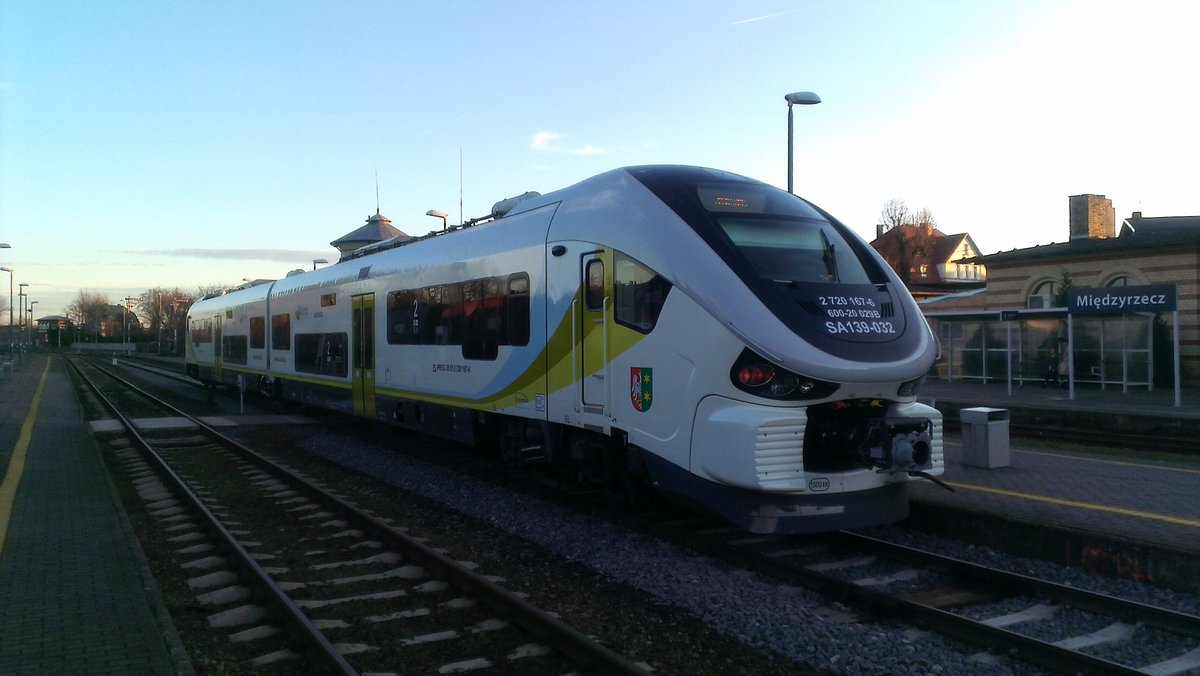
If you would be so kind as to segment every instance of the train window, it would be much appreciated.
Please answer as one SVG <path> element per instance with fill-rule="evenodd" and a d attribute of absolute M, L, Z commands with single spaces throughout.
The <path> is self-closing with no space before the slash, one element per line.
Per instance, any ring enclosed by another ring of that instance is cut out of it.
<path fill-rule="evenodd" d="M 346 358 L 348 341 L 346 333 L 322 333 L 320 334 L 297 334 L 295 338 L 294 368 L 298 372 L 303 372 L 340 377 L 345 377 L 349 371 Z"/>
<path fill-rule="evenodd" d="M 463 312 L 462 289 L 460 284 L 447 284 L 427 288 L 429 303 L 427 318 L 423 323 L 421 334 L 423 344 L 450 345 L 461 345 L 462 335 Z"/>
<path fill-rule="evenodd" d="M 789 283 L 810 282 L 841 284 L 869 284 L 871 280 L 866 269 L 849 243 L 828 222 L 730 217 L 718 219 L 721 229 L 762 279 Z"/>
<path fill-rule="evenodd" d="M 250 349 L 263 349 L 265 346 L 265 317 L 250 317 L 250 326 L 249 345 Z"/>
<path fill-rule="evenodd" d="M 387 326 L 386 337 L 389 344 L 460 345 L 464 358 L 496 360 L 500 345 L 528 345 L 530 334 L 530 284 L 528 273 L 516 273 L 507 277 L 490 277 L 417 289 L 392 291 L 387 294 Z"/>
<path fill-rule="evenodd" d="M 417 309 L 416 292 L 412 290 L 390 291 L 387 296 L 387 307 L 386 311 L 387 327 L 386 341 L 390 344 L 409 344 L 418 342 L 416 330 L 417 322 Z"/>
<path fill-rule="evenodd" d="M 509 276 L 508 281 L 507 297 L 505 301 L 505 326 L 507 337 L 507 344 L 518 346 L 528 346 L 530 335 L 530 288 L 529 278 L 526 273 L 519 273 Z"/>
<path fill-rule="evenodd" d="M 498 293 L 498 280 L 489 278 L 469 281 L 462 284 L 462 310 L 464 331 L 462 345 L 462 354 L 465 359 L 496 360 L 498 354 L 498 305 L 500 300 Z"/>
<path fill-rule="evenodd" d="M 287 350 L 291 349 L 290 315 L 286 313 L 271 316 L 271 341 L 272 349 Z"/>
<path fill-rule="evenodd" d="M 620 252 L 614 254 L 614 313 L 616 322 L 643 333 L 648 333 L 654 329 L 671 286 L 665 279 L 638 261 Z"/>
<path fill-rule="evenodd" d="M 221 348 L 222 361 L 226 363 L 243 365 L 247 363 L 247 336 L 223 336 Z"/>
<path fill-rule="evenodd" d="M 603 306 L 603 301 L 605 296 L 604 281 L 604 265 L 602 260 L 590 260 L 587 265 L 585 277 L 587 281 L 585 300 L 586 305 L 589 310 L 600 310 Z"/>
<path fill-rule="evenodd" d="M 330 293 L 326 294 L 322 294 L 320 298 L 320 303 L 321 307 L 327 307 L 336 305 L 336 293 Z"/>
<path fill-rule="evenodd" d="M 194 345 L 198 346 L 203 343 L 211 343 L 213 340 L 212 319 L 198 319 L 192 321 L 191 328 L 192 340 Z"/>

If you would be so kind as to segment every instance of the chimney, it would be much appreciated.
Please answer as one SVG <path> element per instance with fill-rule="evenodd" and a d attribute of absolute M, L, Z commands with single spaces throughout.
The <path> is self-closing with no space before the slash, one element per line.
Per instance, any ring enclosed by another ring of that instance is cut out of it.
<path fill-rule="evenodd" d="M 1083 239 L 1102 239 L 1115 237 L 1116 233 L 1115 222 L 1115 213 L 1111 201 L 1103 195 L 1085 194 L 1069 196 L 1070 240 Z"/>

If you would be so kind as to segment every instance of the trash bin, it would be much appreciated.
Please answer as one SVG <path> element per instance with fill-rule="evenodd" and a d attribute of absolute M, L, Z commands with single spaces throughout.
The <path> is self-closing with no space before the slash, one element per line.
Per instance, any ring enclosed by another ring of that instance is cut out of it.
<path fill-rule="evenodd" d="M 962 431 L 963 465 L 987 468 L 1008 467 L 1010 460 L 1009 433 L 1010 412 L 1004 409 L 981 407 L 959 409 Z"/>

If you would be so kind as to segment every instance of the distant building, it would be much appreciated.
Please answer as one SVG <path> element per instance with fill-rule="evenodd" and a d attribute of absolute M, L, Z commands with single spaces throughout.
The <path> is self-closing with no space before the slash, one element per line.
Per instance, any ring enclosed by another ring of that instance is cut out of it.
<path fill-rule="evenodd" d="M 390 220 L 382 216 L 377 208 L 377 213 L 366 218 L 366 224 L 351 232 L 329 243 L 340 251 L 340 260 L 344 260 L 356 250 L 364 246 L 399 237 L 401 238 L 410 239 L 408 235 L 393 227 Z"/>
<path fill-rule="evenodd" d="M 975 261 L 988 267 L 986 293 L 960 294 L 920 302 L 943 344 L 942 375 L 992 380 L 1004 373 L 1007 357 L 1007 328 L 1014 328 L 1016 377 L 1040 380 L 1067 337 L 1065 298 L 1069 289 L 1175 284 L 1180 327 L 1181 384 L 1190 388 L 1200 383 L 1200 216 L 1148 217 L 1137 211 L 1117 229 L 1111 202 L 1100 194 L 1069 197 L 1070 241 L 979 256 Z M 1075 369 L 1078 382 L 1165 388 L 1171 376 L 1171 318 L 1129 313 L 1096 318 L 1077 318 L 1074 323 Z M 1001 320 L 999 310 L 1019 310 L 1019 320 L 1008 323 Z"/>
<path fill-rule="evenodd" d="M 930 225 L 902 225 L 885 231 L 877 225 L 877 238 L 870 243 L 897 273 L 917 300 L 986 287 L 987 268 L 977 261 L 981 253 L 968 233 L 947 235 Z"/>
<path fill-rule="evenodd" d="M 52 335 L 56 338 L 63 333 L 69 334 L 74 325 L 68 317 L 56 315 L 47 315 L 36 320 L 37 331 L 35 340 L 37 346 L 45 346 Z M 69 336 L 65 341 L 69 341 Z"/>

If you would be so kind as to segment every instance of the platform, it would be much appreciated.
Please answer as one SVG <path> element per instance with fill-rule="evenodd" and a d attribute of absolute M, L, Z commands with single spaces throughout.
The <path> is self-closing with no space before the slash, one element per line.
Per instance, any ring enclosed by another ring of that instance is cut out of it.
<path fill-rule="evenodd" d="M 178 640 L 85 422 L 63 361 L 36 354 L 0 381 L 0 610 L 0 674 L 191 674 L 191 667 Z"/>
<path fill-rule="evenodd" d="M 1030 551 L 1030 555 L 1062 558 L 1073 565 L 1090 562 L 1090 566 L 1149 581 L 1180 574 L 1200 563 L 1200 440 L 1193 455 L 1148 454 L 1116 449 L 1058 449 L 1047 443 L 1011 438 L 1007 467 L 984 468 L 964 463 L 961 435 L 951 432 L 945 438 L 946 469 L 942 479 L 956 490 L 952 493 L 926 480 L 912 484 L 913 519 L 955 521 L 963 531 L 975 531 L 981 541 L 1001 545 L 1066 549 L 1058 552 Z M 1013 423 L 1032 416 L 1052 417 L 1062 426 L 1092 429 L 1140 427 L 1147 429 L 1191 428 L 1200 425 L 1199 393 L 1189 392 L 1183 407 L 1173 406 L 1173 392 L 1122 392 L 1118 389 L 1080 391 L 1073 402 L 1064 390 L 1025 385 L 1009 397 L 1006 385 L 937 382 L 924 385 L 921 399 L 932 402 L 949 417 L 956 417 L 961 409 L 977 406 L 1010 409 Z"/>

